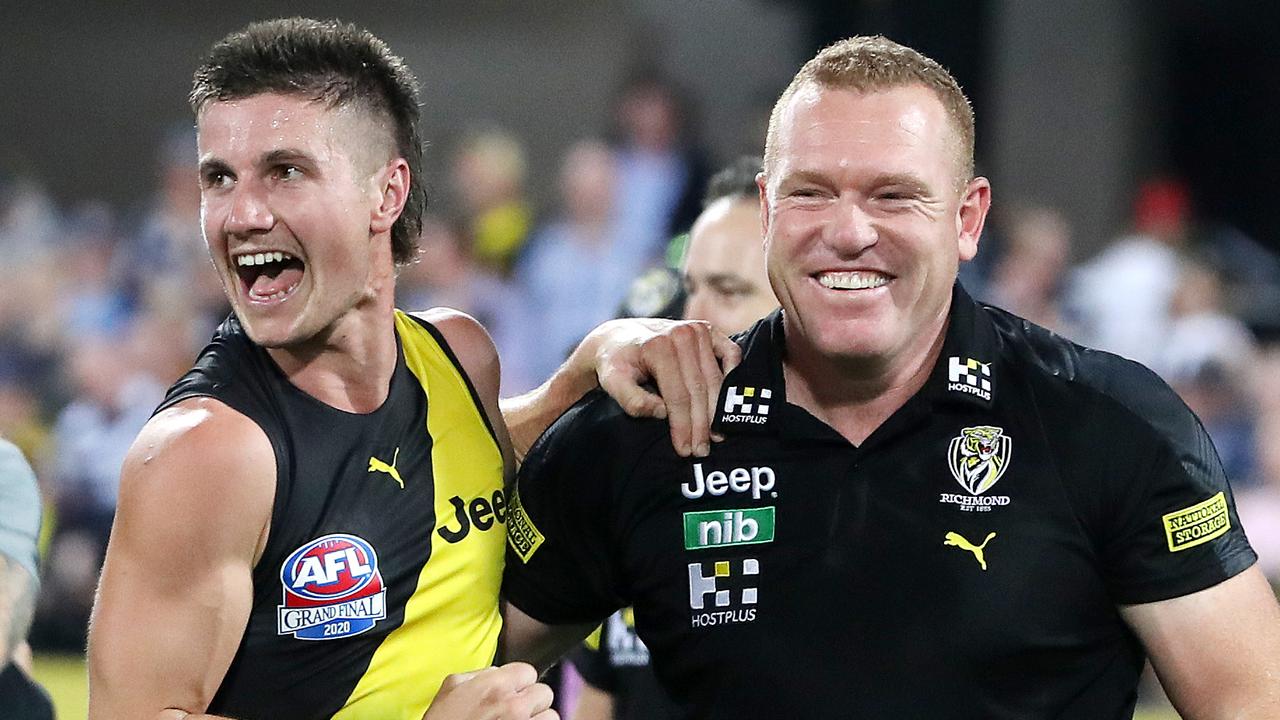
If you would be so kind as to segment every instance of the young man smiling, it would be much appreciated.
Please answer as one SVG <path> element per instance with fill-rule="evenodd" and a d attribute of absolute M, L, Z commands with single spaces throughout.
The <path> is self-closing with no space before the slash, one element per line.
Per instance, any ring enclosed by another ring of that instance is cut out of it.
<path fill-rule="evenodd" d="M 1194 718 L 1273 718 L 1280 713 L 1280 611 L 1244 536 L 1219 461 L 1201 425 L 1171 391 L 1141 365 L 1074 345 L 1009 313 L 975 303 L 956 282 L 958 265 L 975 255 L 992 193 L 987 179 L 973 176 L 973 118 L 961 88 L 938 63 L 882 37 L 859 37 L 827 47 L 801 69 L 774 107 L 759 184 L 768 274 L 782 308 L 741 337 L 744 359 L 725 379 L 717 425 L 728 438 L 703 459 L 682 459 L 663 447 L 661 426 L 626 417 L 605 397 L 584 402 L 557 421 L 532 451 L 521 472 L 513 511 L 504 592 L 512 606 L 505 632 L 514 657 L 546 663 L 571 639 L 620 606 L 629 604 L 660 679 L 694 717 L 1130 718 L 1145 656 L 1151 661 L 1179 711 Z"/>
<path fill-rule="evenodd" d="M 141 433 L 124 463 L 119 502 L 90 636 L 91 718 L 185 718 L 211 713 L 240 718 L 420 718 L 443 720 L 483 714 L 549 720 L 551 695 L 527 665 L 492 667 L 501 622 L 498 603 L 509 479 L 516 458 L 549 421 L 600 378 L 635 411 L 672 416 L 673 441 L 688 453 L 706 454 L 706 426 L 719 377 L 707 327 L 688 324 L 655 335 L 646 324 L 613 325 L 593 334 L 546 386 L 499 411 L 498 358 L 486 333 L 472 318 L 446 309 L 411 315 L 393 308 L 396 266 L 413 260 L 423 204 L 416 81 L 379 39 L 349 24 L 292 19 L 254 24 L 216 44 L 196 75 L 191 101 L 196 115 L 204 237 L 234 311 Z M 652 371 L 666 402 L 637 386 Z"/>

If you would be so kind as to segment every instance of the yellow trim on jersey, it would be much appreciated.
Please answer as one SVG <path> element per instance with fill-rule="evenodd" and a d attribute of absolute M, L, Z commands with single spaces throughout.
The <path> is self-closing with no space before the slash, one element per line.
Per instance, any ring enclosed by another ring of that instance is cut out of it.
<path fill-rule="evenodd" d="M 420 720 L 447 675 L 487 667 L 495 655 L 501 624 L 498 601 L 503 567 L 505 528 L 496 522 L 490 530 L 481 532 L 474 528 L 456 544 L 448 543 L 431 526 L 420 530 L 430 534 L 431 555 L 419 576 L 416 591 L 406 604 L 404 623 L 385 638 L 374 654 L 368 668 L 335 718 L 356 720 L 401 718 Z M 448 499 L 456 495 L 468 503 L 475 497 L 489 498 L 503 489 L 503 458 L 461 374 L 429 332 L 399 310 L 395 320 L 408 367 L 419 380 L 428 398 L 427 429 L 433 441 L 431 461 L 434 475 L 437 528 L 454 517 L 455 508 Z"/>

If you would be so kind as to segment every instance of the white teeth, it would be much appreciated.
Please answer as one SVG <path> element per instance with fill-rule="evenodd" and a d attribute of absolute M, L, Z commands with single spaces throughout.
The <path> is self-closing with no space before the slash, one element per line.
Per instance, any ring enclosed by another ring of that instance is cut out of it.
<path fill-rule="evenodd" d="M 282 262 L 286 260 L 292 260 L 294 257 L 284 252 L 276 251 L 270 252 L 246 254 L 235 257 L 235 262 L 237 266 L 247 267 L 252 266 L 261 265 L 272 262 Z"/>
<path fill-rule="evenodd" d="M 879 273 L 873 272 L 831 272 L 819 274 L 818 281 L 827 289 L 848 290 L 854 290 L 871 289 L 883 286 L 889 282 L 890 278 Z"/>

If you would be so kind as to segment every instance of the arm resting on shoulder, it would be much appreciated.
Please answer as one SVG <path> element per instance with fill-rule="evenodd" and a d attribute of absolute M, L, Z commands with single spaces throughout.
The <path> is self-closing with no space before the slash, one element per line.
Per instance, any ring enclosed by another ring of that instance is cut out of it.
<path fill-rule="evenodd" d="M 1280 605 L 1257 565 L 1212 587 L 1181 597 L 1145 604 L 1121 607 L 1121 613 L 1145 646 L 1160 681 L 1180 714 L 1190 720 L 1280 718 Z"/>
<path fill-rule="evenodd" d="M 565 363 L 543 385 L 523 395 L 502 401 L 502 410 L 511 434 L 517 458 L 521 460 L 545 429 L 587 392 L 599 385 L 632 417 L 668 418 L 674 447 L 681 456 L 708 454 L 711 428 L 723 375 L 739 363 L 742 352 L 737 345 L 702 321 L 675 321 L 656 319 L 624 319 L 606 322 L 594 329 L 576 348 Z M 659 395 L 647 390 L 643 385 L 650 382 L 657 387 Z"/>
<path fill-rule="evenodd" d="M 256 424 L 216 400 L 200 398 L 183 401 L 152 418 L 131 447 L 122 469 L 119 499 L 90 628 L 88 654 L 91 718 L 161 718 L 168 720 L 202 717 L 231 663 L 247 623 L 253 598 L 252 569 L 265 544 L 274 497 L 276 464 L 268 438 Z"/>

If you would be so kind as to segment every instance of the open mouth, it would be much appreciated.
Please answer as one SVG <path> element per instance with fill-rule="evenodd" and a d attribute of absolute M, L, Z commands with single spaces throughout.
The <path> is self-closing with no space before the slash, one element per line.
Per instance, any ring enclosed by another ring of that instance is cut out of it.
<path fill-rule="evenodd" d="M 819 272 L 815 277 L 820 284 L 827 289 L 845 291 L 876 289 L 888 284 L 893 278 L 888 275 L 874 271 L 848 271 L 844 272 Z"/>
<path fill-rule="evenodd" d="M 303 262 L 290 254 L 279 251 L 248 253 L 235 256 L 233 261 L 244 292 L 252 302 L 268 303 L 281 301 L 293 293 L 299 285 L 303 276 L 305 266 Z"/>

